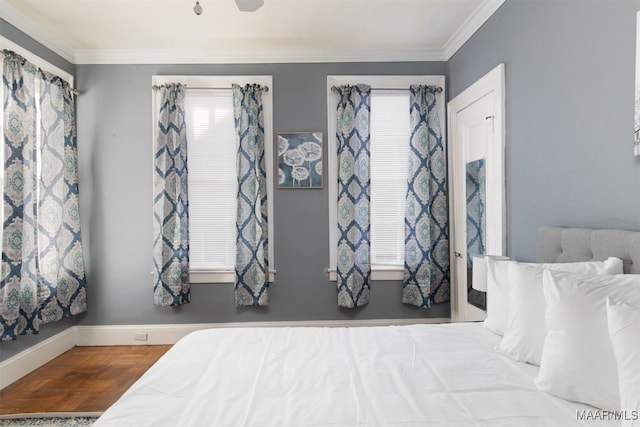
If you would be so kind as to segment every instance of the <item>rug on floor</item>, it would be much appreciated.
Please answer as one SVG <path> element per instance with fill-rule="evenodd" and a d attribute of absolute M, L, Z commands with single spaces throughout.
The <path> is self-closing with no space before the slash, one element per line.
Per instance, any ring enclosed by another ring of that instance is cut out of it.
<path fill-rule="evenodd" d="M 43 414 L 32 414 L 4 415 L 0 416 L 0 427 L 91 427 L 102 413 L 45 413 Z"/>

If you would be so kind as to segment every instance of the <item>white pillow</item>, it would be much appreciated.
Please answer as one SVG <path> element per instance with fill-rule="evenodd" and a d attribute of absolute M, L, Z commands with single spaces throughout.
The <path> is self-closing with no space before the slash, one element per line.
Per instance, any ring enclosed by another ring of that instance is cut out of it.
<path fill-rule="evenodd" d="M 547 264 L 528 264 L 512 262 L 508 266 L 508 279 L 510 286 L 507 299 L 508 313 L 506 329 L 498 350 L 506 354 L 516 360 L 536 365 L 540 365 L 543 346 L 547 331 L 545 317 L 546 305 L 543 290 L 543 270 L 541 266 L 554 270 L 559 270 L 578 273 L 586 275 L 601 275 L 605 274 L 614 275 L 623 273 L 623 263 L 620 259 L 612 257 L 601 262 Z"/>
<path fill-rule="evenodd" d="M 514 261 L 507 261 L 491 257 L 487 257 L 487 316 L 484 322 L 484 326 L 488 329 L 500 335 L 504 334 L 508 323 L 509 309 L 508 294 L 512 283 L 508 276 L 508 267 L 510 263 L 517 263 Z M 612 274 L 622 273 L 623 264 L 621 259 L 616 258 L 610 258 L 606 261 L 596 261 L 565 263 L 527 263 L 527 265 L 543 268 L 571 272 L 588 275 L 597 274 L 606 274 L 610 272 Z"/>
<path fill-rule="evenodd" d="M 539 373 L 535 382 L 538 389 L 568 400 L 585 403 L 606 410 L 620 410 L 620 405 L 616 363 L 609 337 L 606 307 L 607 297 L 617 301 L 625 301 L 634 305 L 640 305 L 640 275 L 594 276 L 578 276 L 573 274 L 546 270 L 543 274 L 543 288 L 547 307 L 546 312 L 547 333 L 543 349 Z"/>
<path fill-rule="evenodd" d="M 609 334 L 614 355 L 617 362 L 619 387 L 621 406 L 624 415 L 622 427 L 640 427 L 640 421 L 640 306 L 635 306 L 623 303 L 615 303 L 608 299 L 606 308 Z"/>
<path fill-rule="evenodd" d="M 487 267 L 487 315 L 484 321 L 484 327 L 500 335 L 503 335 L 507 321 L 507 302 L 508 280 L 507 273 L 508 261 L 490 257 L 486 257 Z"/>

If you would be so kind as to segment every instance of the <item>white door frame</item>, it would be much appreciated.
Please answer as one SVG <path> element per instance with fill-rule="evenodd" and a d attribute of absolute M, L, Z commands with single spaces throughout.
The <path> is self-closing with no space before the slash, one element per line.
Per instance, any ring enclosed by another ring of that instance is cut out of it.
<path fill-rule="evenodd" d="M 487 224 L 491 223 L 493 229 L 498 231 L 496 236 L 487 236 L 487 247 L 492 240 L 490 255 L 506 255 L 506 202 L 505 179 L 506 110 L 505 81 L 505 65 L 501 63 L 448 103 L 448 116 L 449 153 L 448 164 L 449 169 L 450 231 L 450 255 L 451 317 L 453 322 L 458 321 L 473 320 L 467 310 L 466 284 L 467 280 L 466 273 L 460 274 L 460 259 L 456 257 L 455 252 L 461 254 L 461 260 L 466 261 L 467 254 L 466 237 L 462 229 L 457 235 L 455 224 L 465 224 L 464 220 L 456 217 L 466 214 L 466 209 L 456 209 L 455 203 L 457 182 L 454 182 L 454 159 L 458 158 L 462 147 L 458 147 L 456 143 L 460 137 L 456 132 L 457 116 L 466 108 L 487 95 L 492 94 L 493 106 L 493 142 L 487 148 L 487 158 L 491 157 L 492 170 L 487 170 L 487 175 L 491 174 L 492 178 L 487 177 L 487 187 L 493 182 L 492 188 L 486 190 L 498 195 L 494 200 L 496 207 L 495 212 L 502 213 L 492 218 L 487 217 Z"/>

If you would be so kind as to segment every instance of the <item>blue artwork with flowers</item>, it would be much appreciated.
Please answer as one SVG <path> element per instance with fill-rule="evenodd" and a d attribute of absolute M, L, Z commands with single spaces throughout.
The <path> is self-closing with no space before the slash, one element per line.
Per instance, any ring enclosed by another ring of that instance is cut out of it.
<path fill-rule="evenodd" d="M 323 188 L 323 136 L 322 132 L 282 132 L 277 134 L 278 162 L 278 188 L 304 188 L 319 189 Z"/>

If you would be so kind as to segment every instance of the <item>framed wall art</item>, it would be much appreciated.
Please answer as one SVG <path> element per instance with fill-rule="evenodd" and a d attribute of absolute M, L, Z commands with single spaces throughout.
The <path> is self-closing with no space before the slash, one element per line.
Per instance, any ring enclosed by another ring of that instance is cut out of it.
<path fill-rule="evenodd" d="M 277 146 L 278 188 L 285 189 L 323 189 L 323 132 L 278 132 L 276 140 Z"/>

